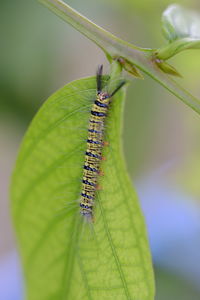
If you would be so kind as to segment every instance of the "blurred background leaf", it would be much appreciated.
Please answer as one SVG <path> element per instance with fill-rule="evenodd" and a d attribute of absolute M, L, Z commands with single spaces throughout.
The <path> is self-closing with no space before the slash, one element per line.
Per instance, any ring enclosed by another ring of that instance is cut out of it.
<path fill-rule="evenodd" d="M 166 39 L 170 42 L 171 42 L 178 39 L 185 38 L 189 38 L 199 40 L 200 38 L 200 15 L 196 12 L 188 10 L 183 7 L 179 5 L 173 4 L 175 5 L 170 5 L 164 12 L 162 18 L 162 28 Z"/>
<path fill-rule="evenodd" d="M 184 50 L 189 49 L 200 49 L 200 15 L 196 12 L 188 10 L 181 6 L 176 4 L 172 4 L 164 12 L 162 18 L 162 30 L 165 37 L 169 42 L 170 44 L 159 49 L 158 53 L 158 57 L 162 59 L 167 59 L 172 56 Z"/>

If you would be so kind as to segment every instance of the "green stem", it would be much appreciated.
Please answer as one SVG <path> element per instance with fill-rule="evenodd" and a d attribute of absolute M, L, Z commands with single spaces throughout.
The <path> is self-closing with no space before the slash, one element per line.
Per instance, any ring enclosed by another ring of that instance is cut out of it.
<path fill-rule="evenodd" d="M 180 99 L 194 110 L 200 114 L 200 101 L 194 97 L 180 86 L 174 81 L 166 74 L 161 71 L 155 64 L 154 59 L 155 49 L 146 49 L 138 47 L 120 39 L 107 31 L 98 26 L 74 10 L 67 4 L 60 0 L 37 0 L 42 3 L 68 23 L 98 45 L 106 54 L 109 59 L 113 59 L 117 57 L 122 57 L 126 59 L 135 66 L 142 71 L 151 77 Z"/>
<path fill-rule="evenodd" d="M 110 68 L 110 78 L 108 86 L 108 91 L 111 92 L 116 88 L 119 83 L 120 76 L 122 71 L 122 68 L 120 64 L 117 60 L 113 60 L 111 63 Z"/>

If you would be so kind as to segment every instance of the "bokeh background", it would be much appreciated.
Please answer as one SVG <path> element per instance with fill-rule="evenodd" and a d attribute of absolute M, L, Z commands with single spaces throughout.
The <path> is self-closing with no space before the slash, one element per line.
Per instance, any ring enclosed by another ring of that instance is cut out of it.
<path fill-rule="evenodd" d="M 145 76 L 145 80 L 133 80 L 129 88 L 125 106 L 124 127 L 124 150 L 129 172 L 138 193 L 146 220 L 155 269 L 157 291 L 156 300 L 200 300 L 200 187 L 200 117 L 180 101 L 151 79 Z M 31 120 L 44 101 L 50 94 L 70 81 L 85 76 L 90 76 L 95 73 L 98 64 L 103 63 L 109 72 L 109 66 L 102 52 L 95 45 L 34 0 L 0 1 L 1 38 L 0 73 L 0 264 L 0 298 L 6 300 L 23 300 L 23 283 L 9 209 L 9 186 L 11 174 L 21 140 Z M 165 43 L 161 33 L 161 13 L 173 0 L 68 0 L 67 3 L 103 27 L 124 39 L 143 47 L 157 48 Z M 182 53 L 170 60 L 184 77 L 179 81 L 200 99 L 200 51 L 194 50 Z M 175 1 L 200 12 L 200 0 Z"/>

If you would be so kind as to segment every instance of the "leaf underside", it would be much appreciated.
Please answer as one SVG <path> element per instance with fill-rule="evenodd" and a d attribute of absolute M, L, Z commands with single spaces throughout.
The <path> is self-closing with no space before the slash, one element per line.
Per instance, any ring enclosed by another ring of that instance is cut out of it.
<path fill-rule="evenodd" d="M 12 198 L 12 211 L 23 265 L 26 284 L 27 299 L 77 299 L 103 300 L 107 299 L 124 300 L 128 299 L 137 300 L 154 299 L 154 282 L 150 255 L 143 218 L 138 204 L 137 197 L 128 178 L 121 152 L 121 116 L 123 105 L 124 91 L 118 92 L 113 100 L 107 121 L 105 140 L 109 141 L 109 146 L 104 149 L 106 160 L 101 163 L 104 174 L 99 182 L 103 190 L 98 191 L 95 201 L 95 220 L 93 224 L 86 222 L 80 214 L 78 203 L 81 185 L 82 170 L 90 109 L 96 94 L 96 82 L 94 77 L 74 81 L 62 88 L 49 98 L 39 111 L 31 124 L 22 144 L 13 177 L 11 194 Z M 103 78 L 106 84 L 107 77 Z"/>

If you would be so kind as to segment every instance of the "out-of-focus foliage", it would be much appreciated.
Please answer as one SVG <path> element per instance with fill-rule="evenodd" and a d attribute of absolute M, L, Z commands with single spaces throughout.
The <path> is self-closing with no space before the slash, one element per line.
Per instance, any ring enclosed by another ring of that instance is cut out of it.
<path fill-rule="evenodd" d="M 0 77 L 0 87 L 1 91 L 0 98 L 0 115 L 5 114 L 9 114 L 23 124 L 29 122 L 37 110 L 46 94 L 51 88 L 51 83 L 54 72 L 55 57 L 53 55 L 56 51 L 58 42 L 60 38 L 57 34 L 52 42 L 52 32 L 56 32 L 56 23 L 55 27 L 51 22 L 51 17 L 40 8 L 36 1 L 27 1 L 23 0 L 17 1 L 10 1 L 1 2 L 0 7 L 0 13 L 1 23 L 0 32 L 1 36 Z"/>
<path fill-rule="evenodd" d="M 199 40 L 200 38 L 200 15 L 196 12 L 187 10 L 184 8 L 178 5 L 171 5 L 165 10 L 163 14 L 162 19 L 163 32 L 165 37 L 169 42 L 173 42 L 175 40 L 183 38 L 191 38 L 191 43 L 193 38 L 193 40 Z"/>
<path fill-rule="evenodd" d="M 167 270 L 166 270 L 159 268 L 155 268 L 155 272 L 157 280 L 157 287 L 156 300 L 167 300 L 171 299 L 176 300 L 190 300 L 188 299 L 194 300 L 198 300 L 199 298 L 199 290 L 194 288 L 191 283 L 184 279 L 184 277 L 180 277 L 175 275 L 176 274 L 171 273 Z"/>
<path fill-rule="evenodd" d="M 199 201 L 200 193 L 200 187 L 199 183 L 200 173 L 200 162 L 199 151 L 193 151 L 193 155 L 192 156 L 188 156 L 184 165 L 179 167 L 181 168 L 176 172 L 172 178 L 182 187 L 186 193 L 188 193 L 194 197 Z"/>
<path fill-rule="evenodd" d="M 9 0 L 0 2 L 1 33 L 0 80 L 1 95 L 0 102 L 0 109 L 1 123 L 6 137 L 11 137 L 9 142 L 2 138 L 0 143 L 4 145 L 4 153 L 1 146 L 1 157 L 5 162 L 14 160 L 14 153 L 10 158 L 8 150 L 17 148 L 17 143 L 25 128 L 44 100 L 53 92 L 68 82 L 76 78 L 93 75 L 98 64 L 105 62 L 104 55 L 90 42 L 35 1 L 20 0 L 16 1 Z M 199 117 L 183 105 L 149 78 L 143 80 L 133 80 L 128 90 L 125 107 L 123 138 L 125 155 L 129 171 L 133 178 L 141 178 L 157 169 L 162 170 L 165 180 L 172 180 L 175 187 L 179 184 L 179 188 L 200 196 L 198 167 L 199 163 L 200 143 Z M 165 42 L 161 32 L 161 15 L 168 5 L 175 3 L 183 5 L 188 9 L 200 11 L 200 0 L 143 0 L 64 0 L 70 5 L 105 28 L 127 40 L 140 46 L 158 48 Z M 199 77 L 199 56 L 198 51 L 185 51 L 176 56 L 171 60 L 183 76 L 180 83 L 188 87 L 198 98 L 200 94 Z M 193 300 L 200 299 L 200 295 L 196 289 L 192 280 L 188 283 L 181 281 L 171 280 L 172 276 L 163 276 L 159 273 L 155 275 L 162 279 L 162 281 L 156 280 L 160 300 L 169 299 L 184 300 L 180 290 L 184 290 L 186 295 L 188 290 Z M 9 177 L 4 170 L 1 174 L 1 184 L 8 184 Z M 2 234 L 11 239 L 6 229 L 2 227 Z M 167 173 L 165 169 L 166 164 L 172 164 L 171 168 Z M 150 204 L 148 196 L 144 201 Z M 158 219 L 156 228 L 160 228 Z M 161 204 L 163 199 L 161 194 L 160 199 Z M 13 137 L 18 136 L 17 142 Z M 167 211 L 166 218 L 170 218 Z M 148 216 L 152 211 L 147 211 Z M 9 135 L 11 129 L 13 134 Z M 178 287 L 179 291 L 174 290 Z M 159 183 L 155 182 L 155 186 Z M 173 232 L 171 234 L 173 240 Z M 177 251 L 181 251 L 181 247 Z"/>

